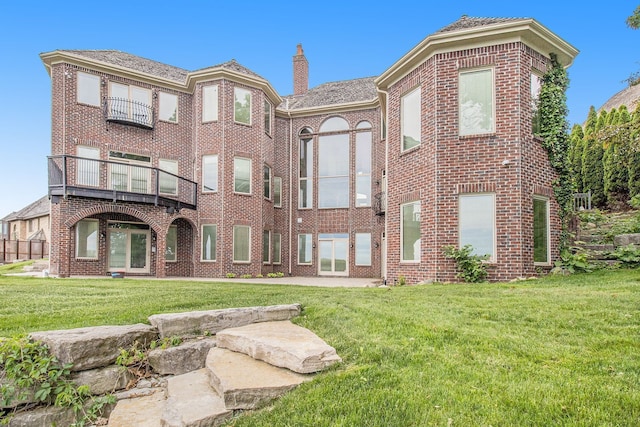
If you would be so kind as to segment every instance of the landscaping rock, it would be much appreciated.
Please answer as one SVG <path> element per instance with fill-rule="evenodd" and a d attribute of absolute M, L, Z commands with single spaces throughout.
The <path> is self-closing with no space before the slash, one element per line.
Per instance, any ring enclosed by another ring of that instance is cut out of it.
<path fill-rule="evenodd" d="M 71 409 L 52 406 L 38 408 L 25 412 L 17 413 L 12 417 L 8 425 L 10 427 L 37 427 L 60 426 L 68 426 L 72 424 L 76 421 L 74 413 Z"/>
<path fill-rule="evenodd" d="M 216 346 L 216 338 L 203 338 L 193 341 L 184 342 L 178 346 L 163 349 L 159 348 L 152 350 L 148 353 L 148 360 L 150 365 L 158 374 L 165 375 L 179 375 L 188 372 L 204 368 L 207 355 L 210 349 Z"/>
<path fill-rule="evenodd" d="M 112 365 L 113 366 L 72 373 L 72 380 L 78 385 L 88 385 L 91 394 L 96 395 L 108 394 L 125 388 L 133 376 L 126 368 L 120 366 Z"/>
<path fill-rule="evenodd" d="M 161 424 L 159 415 L 164 411 L 166 400 L 164 393 L 159 388 L 155 392 L 144 396 L 120 400 L 112 411 L 109 417 L 108 427 L 161 427 Z"/>
<path fill-rule="evenodd" d="M 635 233 L 631 234 L 623 234 L 614 236 L 614 244 L 618 247 L 631 245 L 640 246 L 640 233 Z"/>

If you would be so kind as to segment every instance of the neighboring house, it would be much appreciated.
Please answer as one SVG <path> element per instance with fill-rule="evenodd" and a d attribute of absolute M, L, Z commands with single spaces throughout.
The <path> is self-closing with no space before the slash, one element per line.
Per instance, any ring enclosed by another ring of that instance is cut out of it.
<path fill-rule="evenodd" d="M 294 94 L 283 97 L 263 78 L 234 61 L 192 72 L 118 51 L 58 50 L 40 55 L 52 79 L 52 150 L 49 167 L 52 224 L 51 275 L 100 275 L 115 271 L 154 276 L 224 277 L 227 273 L 258 275 L 273 272 L 306 276 L 325 275 L 385 278 L 391 284 L 403 275 L 408 283 L 455 280 L 455 265 L 441 254 L 443 245 L 473 244 L 477 251 L 490 254 L 490 279 L 499 280 L 531 275 L 550 266 L 557 253 L 559 222 L 552 187 L 555 174 L 532 128 L 539 79 L 550 64 L 549 55 L 555 53 L 563 65 L 570 66 L 578 51 L 533 19 L 463 18 L 427 37 L 380 76 L 324 84 L 308 89 L 308 63 L 300 45 L 293 59 Z"/>
<path fill-rule="evenodd" d="M 2 224 L 2 233 L 1 238 L 8 240 L 37 240 L 50 242 L 50 201 L 46 195 L 18 211 L 10 214 L 0 220 Z"/>

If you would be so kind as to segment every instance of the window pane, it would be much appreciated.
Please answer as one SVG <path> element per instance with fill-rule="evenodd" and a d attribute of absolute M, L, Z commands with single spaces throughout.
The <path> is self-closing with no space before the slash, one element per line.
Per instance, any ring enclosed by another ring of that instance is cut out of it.
<path fill-rule="evenodd" d="M 268 199 L 272 198 L 271 197 L 271 169 L 270 167 L 265 165 L 263 168 L 263 196 Z"/>
<path fill-rule="evenodd" d="M 549 246 L 548 207 L 548 200 L 535 198 L 533 201 L 534 227 L 534 262 L 545 263 L 549 263 Z"/>
<path fill-rule="evenodd" d="M 244 158 L 234 158 L 234 191 L 239 193 L 250 194 L 251 192 L 251 160 Z"/>
<path fill-rule="evenodd" d="M 314 205 L 312 203 L 313 197 L 313 185 L 311 180 L 313 177 L 313 140 L 310 138 L 300 139 L 299 166 L 299 175 L 300 179 L 299 184 L 299 208 L 310 208 Z"/>
<path fill-rule="evenodd" d="M 100 106 L 100 77 L 94 75 L 78 72 L 77 75 L 77 102 L 94 106 Z"/>
<path fill-rule="evenodd" d="M 298 264 L 312 264 L 312 234 L 300 234 L 298 237 Z"/>
<path fill-rule="evenodd" d="M 264 123 L 265 131 L 267 134 L 271 134 L 271 104 L 267 101 L 265 99 L 264 104 Z"/>
<path fill-rule="evenodd" d="M 98 232 L 99 222 L 96 220 L 82 220 L 77 223 L 76 230 L 76 256 L 79 258 L 97 258 L 98 254 Z"/>
<path fill-rule="evenodd" d="M 177 96 L 173 94 L 169 94 L 161 92 L 159 94 L 159 119 L 162 120 L 172 122 L 177 122 L 177 111 L 178 103 Z"/>
<path fill-rule="evenodd" d="M 202 261 L 214 261 L 216 258 L 217 234 L 217 225 L 202 225 Z"/>
<path fill-rule="evenodd" d="M 251 124 L 251 92 L 248 90 L 240 88 L 235 88 L 234 93 L 234 120 L 239 123 L 247 124 Z"/>
<path fill-rule="evenodd" d="M 402 136 L 402 151 L 406 150 L 421 144 L 421 93 L 419 87 L 406 95 L 402 97 L 401 104 Z"/>
<path fill-rule="evenodd" d="M 99 183 L 100 162 L 93 160 L 77 159 L 77 185 L 97 187 Z M 98 160 L 100 156 L 100 149 L 91 147 L 79 146 L 77 148 L 77 156 L 88 159 L 94 159 Z"/>
<path fill-rule="evenodd" d="M 323 122 L 320 128 L 320 132 L 324 132 L 345 131 L 349 129 L 348 122 L 344 119 L 340 117 L 332 117 Z"/>
<path fill-rule="evenodd" d="M 277 207 L 281 207 L 282 205 L 282 178 L 280 177 L 274 177 L 273 196 L 274 206 Z"/>
<path fill-rule="evenodd" d="M 203 192 L 214 192 L 218 190 L 218 155 L 209 155 L 207 156 L 203 156 Z"/>
<path fill-rule="evenodd" d="M 171 225 L 168 230 L 166 238 L 166 242 L 165 261 L 177 261 L 177 226 Z"/>
<path fill-rule="evenodd" d="M 218 85 L 208 86 L 203 87 L 202 91 L 203 103 L 203 114 L 202 118 L 203 122 L 214 121 L 218 119 Z"/>
<path fill-rule="evenodd" d="M 493 76 L 491 69 L 460 73 L 460 94 L 459 92 L 460 106 L 460 135 L 467 135 L 488 133 L 493 132 Z"/>
<path fill-rule="evenodd" d="M 318 172 L 319 176 L 318 183 L 318 206 L 321 208 L 330 208 L 349 207 L 349 134 L 342 134 L 340 135 L 321 136 L 319 139 Z"/>
<path fill-rule="evenodd" d="M 262 257 L 263 263 L 269 263 L 270 261 L 270 231 L 266 230 L 263 231 L 262 252 Z"/>
<path fill-rule="evenodd" d="M 357 134 L 356 135 L 356 195 L 355 206 L 371 206 L 371 132 L 362 132 Z"/>
<path fill-rule="evenodd" d="M 274 233 L 272 237 L 272 262 L 275 264 L 280 264 L 281 262 L 281 234 L 279 233 Z"/>
<path fill-rule="evenodd" d="M 312 207 L 313 185 L 311 179 L 300 180 L 299 201 L 299 208 L 308 208 Z"/>
<path fill-rule="evenodd" d="M 174 175 L 170 175 L 162 172 L 159 173 L 159 189 L 160 193 L 176 195 L 177 191 L 178 181 L 176 176 L 173 176 L 178 174 L 178 161 L 159 159 L 159 168 L 163 171 L 169 172 Z"/>
<path fill-rule="evenodd" d="M 401 229 L 402 246 L 401 261 L 420 261 L 421 244 L 420 237 L 420 202 L 415 202 L 403 205 L 402 206 L 402 231 Z"/>
<path fill-rule="evenodd" d="M 233 231 L 233 262 L 250 262 L 250 226 L 234 226 Z"/>
<path fill-rule="evenodd" d="M 371 265 L 371 233 L 356 233 L 355 238 L 355 244 L 356 254 L 355 265 Z"/>
<path fill-rule="evenodd" d="M 336 178 L 320 178 L 318 184 L 318 208 L 343 208 L 349 206 L 349 181 L 348 177 L 338 177 Z"/>
<path fill-rule="evenodd" d="M 460 239 L 460 247 L 470 244 L 473 248 L 473 254 L 480 255 L 489 255 L 491 259 L 494 259 L 495 253 L 494 249 L 495 235 L 495 208 L 494 195 L 490 194 L 483 194 L 479 195 L 466 195 L 460 196 L 460 213 L 459 217 Z"/>

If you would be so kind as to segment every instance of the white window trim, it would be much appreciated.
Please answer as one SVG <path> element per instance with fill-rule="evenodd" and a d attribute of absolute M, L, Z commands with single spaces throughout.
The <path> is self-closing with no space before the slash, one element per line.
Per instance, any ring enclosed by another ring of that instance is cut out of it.
<path fill-rule="evenodd" d="M 219 154 L 213 154 L 211 155 L 203 155 L 201 159 L 202 171 L 201 169 L 202 181 L 202 187 L 201 191 L 204 193 L 217 193 L 219 185 Z M 205 181 L 204 177 L 205 167 L 205 158 L 211 158 L 216 157 L 216 188 L 212 190 L 205 187 Z"/>
<path fill-rule="evenodd" d="M 219 91 L 217 83 L 216 85 L 210 85 L 202 87 L 202 123 L 209 123 L 218 121 L 219 117 Z M 214 105 L 212 105 L 213 111 L 209 111 L 205 106 L 205 101 L 210 95 L 212 99 L 215 99 Z M 207 112 L 210 112 L 211 118 L 207 117 Z M 215 97 L 210 93 L 215 91 Z"/>
<path fill-rule="evenodd" d="M 458 75 L 458 132 L 459 136 L 488 135 L 496 133 L 496 92 L 495 69 L 494 67 L 483 67 L 481 68 L 473 68 L 461 70 Z M 462 133 L 461 121 L 462 113 L 462 106 L 460 100 L 460 77 L 464 74 L 480 72 L 483 71 L 491 71 L 492 109 L 491 129 L 489 131 L 477 133 L 478 132 L 470 133 Z"/>
<path fill-rule="evenodd" d="M 101 105 L 100 93 L 101 79 L 98 75 L 91 74 L 78 71 L 77 74 L 76 99 L 76 101 L 78 104 L 96 107 L 100 107 Z M 89 81 L 97 87 L 89 89 L 93 90 L 97 90 L 97 103 L 82 102 L 79 97 L 81 93 L 80 89 L 81 81 L 85 81 L 88 85 Z"/>
<path fill-rule="evenodd" d="M 298 235 L 297 244 L 297 248 L 296 259 L 297 265 L 312 265 L 313 263 L 313 234 L 311 233 L 299 233 Z M 300 236 L 303 236 L 301 235 L 310 236 L 310 240 L 311 244 L 310 243 L 311 251 L 310 262 L 300 262 Z"/>
<path fill-rule="evenodd" d="M 371 266 L 372 264 L 372 246 L 373 242 L 372 237 L 372 233 L 355 233 L 355 245 L 356 253 L 354 257 L 354 261 L 356 266 Z M 367 263 L 358 263 L 357 253 L 358 243 L 358 235 L 365 235 L 369 236 L 369 262 Z"/>
<path fill-rule="evenodd" d="M 547 262 L 538 262 L 534 261 L 534 266 L 551 266 L 551 243 L 550 208 L 550 199 L 547 197 L 539 195 L 533 195 L 533 201 L 537 200 L 545 202 L 546 206 L 546 219 L 547 249 Z M 534 246 L 534 252 L 535 250 L 535 244 Z"/>
<path fill-rule="evenodd" d="M 200 261 L 206 263 L 213 262 L 217 262 L 217 247 L 218 233 L 218 229 L 217 224 L 201 224 L 200 241 Z M 204 259 L 203 245 L 204 231 L 204 226 L 210 227 L 214 227 L 215 231 L 215 249 L 213 252 L 213 259 Z"/>
<path fill-rule="evenodd" d="M 416 149 L 421 146 L 422 142 L 422 110 L 421 112 L 422 99 L 421 86 L 417 86 L 403 94 L 400 99 L 400 110 L 401 115 L 400 122 L 400 149 L 401 153 L 408 152 Z M 418 144 L 412 147 L 406 148 L 404 146 L 404 118 L 405 108 L 403 108 L 403 103 L 404 99 L 415 92 L 418 92 L 419 98 L 418 107 L 419 129 L 420 134 L 419 137 L 420 138 Z"/>
<path fill-rule="evenodd" d="M 497 221 L 496 198 L 496 194 L 489 192 L 482 192 L 480 193 L 461 193 L 458 198 L 458 246 L 460 249 L 463 245 L 461 241 L 461 222 L 460 199 L 463 197 L 469 197 L 492 196 L 493 206 L 493 225 L 492 248 L 492 256 L 484 262 L 489 263 L 497 263 Z"/>
<path fill-rule="evenodd" d="M 262 239 L 263 239 L 262 244 L 263 250 L 262 259 L 262 263 L 266 265 L 271 264 L 272 238 L 272 234 L 270 230 L 263 230 Z M 264 240 L 265 234 L 268 234 L 267 255 L 268 259 L 266 261 L 264 258 L 265 253 L 264 252 Z"/>
<path fill-rule="evenodd" d="M 233 187 L 233 192 L 236 194 L 247 195 L 251 195 L 252 193 L 252 185 L 253 175 L 252 177 L 253 172 L 252 159 L 250 158 L 238 156 L 234 158 L 234 164 Z M 235 161 L 238 159 L 249 160 L 249 188 L 248 192 L 241 192 L 236 190 L 236 180 Z"/>
<path fill-rule="evenodd" d="M 273 190 L 274 198 L 273 196 L 274 203 L 274 207 L 279 208 L 283 207 L 282 206 L 282 196 L 283 198 L 282 189 L 282 177 L 274 176 L 273 179 Z M 279 199 L 280 199 L 279 203 L 276 203 L 275 192 L 276 187 L 278 187 L 280 196 Z M 276 186 L 276 183 L 280 183 L 278 184 Z"/>
<path fill-rule="evenodd" d="M 176 230 L 176 241 L 175 250 L 176 252 L 174 257 L 176 258 L 168 260 L 166 258 L 166 247 L 165 250 L 165 262 L 171 263 L 175 263 L 177 262 L 178 254 L 178 246 L 177 241 L 178 237 L 177 233 L 178 233 L 177 225 L 173 224 L 169 226 L 169 230 L 174 229 Z"/>
<path fill-rule="evenodd" d="M 179 111 L 178 107 L 179 99 L 177 95 L 160 91 L 158 94 L 158 120 L 168 123 L 177 124 L 179 121 Z M 163 98 L 168 99 L 165 97 L 170 97 L 175 99 L 175 120 L 163 119 L 161 113 L 162 110 Z"/>
<path fill-rule="evenodd" d="M 407 202 L 400 205 L 400 264 L 418 264 L 421 262 L 422 246 L 422 238 L 421 231 L 419 236 L 420 244 L 420 252 L 417 260 L 407 260 L 403 259 L 404 251 L 404 233 L 403 210 L 404 206 L 417 204 L 420 208 L 420 213 L 422 216 L 422 204 L 420 200 L 416 200 Z M 422 222 L 420 219 L 420 231 Z"/>
<path fill-rule="evenodd" d="M 273 248 L 275 248 L 274 242 L 276 241 L 275 237 L 278 236 L 279 243 L 278 250 L 278 257 L 279 261 L 275 261 L 275 259 L 272 252 L 271 256 L 272 264 L 277 265 L 281 265 L 282 263 L 282 234 L 280 233 L 272 233 L 273 238 L 271 243 L 272 247 L 269 249 L 274 253 Z"/>
<path fill-rule="evenodd" d="M 232 231 L 232 262 L 236 264 L 251 264 L 251 227 L 246 225 L 234 225 Z M 248 256 L 248 260 L 235 260 L 235 232 L 236 228 L 248 228 L 248 251 L 249 249 Z"/>
<path fill-rule="evenodd" d="M 250 126 L 252 125 L 252 110 L 253 98 L 253 94 L 250 89 L 239 87 L 235 87 L 234 90 L 234 108 L 233 112 L 234 116 L 234 123 Z M 250 96 L 249 99 L 249 105 L 248 107 L 249 111 L 249 119 L 248 123 L 243 122 L 236 120 L 236 111 L 235 107 L 236 93 L 239 89 L 240 90 L 248 92 Z"/>
<path fill-rule="evenodd" d="M 75 241 L 75 258 L 81 260 L 95 260 L 99 259 L 100 245 L 99 241 L 101 237 L 99 227 L 99 219 L 90 219 L 86 218 L 78 221 L 78 225 L 80 222 L 93 222 L 98 225 L 96 239 L 96 257 L 87 257 L 79 256 L 78 253 L 79 247 L 78 243 L 79 239 L 79 234 L 78 236 L 79 230 L 76 224 Z"/>
<path fill-rule="evenodd" d="M 267 113 L 269 118 L 268 126 L 269 127 L 265 126 L 265 132 L 268 136 L 272 134 L 272 106 L 270 102 L 266 100 L 264 102 L 264 109 L 265 107 L 264 115 L 264 119 L 266 123 L 267 117 Z"/>
<path fill-rule="evenodd" d="M 272 174 L 272 169 L 269 165 L 265 164 L 263 166 L 263 198 L 267 200 L 271 200 L 273 199 L 273 195 Z M 264 178 L 264 176 L 265 168 L 268 169 L 269 173 L 269 181 L 268 184 Z M 265 196 L 264 193 L 265 187 L 264 189 L 266 183 L 268 186 L 268 196 Z"/>
<path fill-rule="evenodd" d="M 164 172 L 173 175 L 169 175 L 166 177 L 175 181 L 175 192 L 166 192 L 162 191 L 161 185 L 158 186 L 158 190 L 160 194 L 174 195 L 172 196 L 178 195 L 179 189 L 179 181 L 177 176 L 179 172 L 179 163 L 177 160 L 169 159 L 159 159 L 159 169 Z M 175 172 L 169 171 L 162 168 L 161 163 L 170 164 L 175 165 Z M 160 173 L 157 178 L 160 179 Z"/>

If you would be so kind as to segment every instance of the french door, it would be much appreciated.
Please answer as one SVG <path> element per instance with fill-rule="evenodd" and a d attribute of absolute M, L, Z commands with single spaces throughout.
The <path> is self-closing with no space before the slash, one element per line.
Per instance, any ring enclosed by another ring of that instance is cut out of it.
<path fill-rule="evenodd" d="M 319 234 L 318 239 L 318 255 L 319 275 L 338 276 L 348 276 L 349 235 L 346 233 L 338 233 L 336 234 Z"/>
<path fill-rule="evenodd" d="M 151 232 L 148 225 L 131 223 L 109 223 L 108 234 L 109 271 L 123 271 L 131 273 L 149 273 Z"/>

